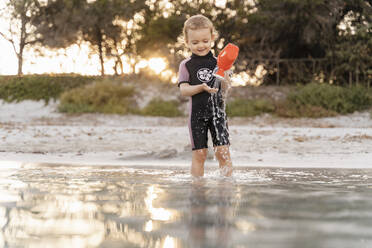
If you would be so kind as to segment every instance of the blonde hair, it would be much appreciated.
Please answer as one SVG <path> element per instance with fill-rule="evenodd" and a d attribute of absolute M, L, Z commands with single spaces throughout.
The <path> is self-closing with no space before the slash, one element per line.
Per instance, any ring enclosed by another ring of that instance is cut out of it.
<path fill-rule="evenodd" d="M 210 19 L 203 15 L 199 14 L 197 15 L 192 16 L 185 21 L 183 29 L 183 38 L 184 42 L 188 42 L 188 31 L 191 30 L 195 30 L 207 28 L 210 29 L 212 37 L 213 40 L 217 39 L 218 35 L 218 33 L 214 27 L 214 26 Z"/>

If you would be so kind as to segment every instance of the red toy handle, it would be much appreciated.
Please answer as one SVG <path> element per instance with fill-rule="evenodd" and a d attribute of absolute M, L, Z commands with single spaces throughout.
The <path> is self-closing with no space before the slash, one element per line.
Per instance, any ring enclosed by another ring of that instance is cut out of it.
<path fill-rule="evenodd" d="M 217 78 L 224 79 L 224 73 L 225 71 L 230 69 L 238 56 L 239 52 L 239 48 L 235 45 L 231 43 L 228 43 L 219 54 L 217 60 L 217 65 L 218 69 L 216 73 L 213 75 L 217 77 Z"/>

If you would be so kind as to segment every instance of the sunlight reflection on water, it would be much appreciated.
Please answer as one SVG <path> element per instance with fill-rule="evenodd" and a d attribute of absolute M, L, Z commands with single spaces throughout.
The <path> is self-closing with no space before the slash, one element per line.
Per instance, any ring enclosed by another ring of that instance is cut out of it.
<path fill-rule="evenodd" d="M 232 178 L 221 177 L 216 168 L 207 168 L 205 178 L 194 180 L 190 177 L 188 168 L 155 167 L 100 167 L 36 164 L 30 164 L 17 167 L 5 166 L 0 168 L 0 247 L 261 247 L 372 247 L 372 231 L 369 227 L 372 220 L 371 208 L 372 204 L 372 170 L 322 169 L 241 168 L 236 169 Z"/>

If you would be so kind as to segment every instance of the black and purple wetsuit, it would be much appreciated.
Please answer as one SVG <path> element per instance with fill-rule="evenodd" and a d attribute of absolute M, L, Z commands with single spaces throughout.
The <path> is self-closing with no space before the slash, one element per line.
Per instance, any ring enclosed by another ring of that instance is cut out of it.
<path fill-rule="evenodd" d="M 208 147 L 208 130 L 209 128 L 214 146 L 229 145 L 229 135 L 226 116 L 224 109 L 224 102 L 221 93 L 221 86 L 218 79 L 213 76 L 213 71 L 215 70 L 217 63 L 216 59 L 210 51 L 206 56 L 199 56 L 195 54 L 181 62 L 179 68 L 179 73 L 178 86 L 183 83 L 187 83 L 191 85 L 197 85 L 205 83 L 210 87 L 214 87 L 220 89 L 217 93 L 212 95 L 205 91 L 203 91 L 190 97 L 189 122 L 189 128 L 192 150 L 202 149 Z"/>

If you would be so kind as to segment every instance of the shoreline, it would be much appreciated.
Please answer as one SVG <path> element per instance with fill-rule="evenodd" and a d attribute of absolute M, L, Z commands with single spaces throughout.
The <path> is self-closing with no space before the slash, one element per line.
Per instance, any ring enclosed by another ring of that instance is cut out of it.
<path fill-rule="evenodd" d="M 189 169 L 192 161 L 177 159 L 152 159 L 151 157 L 140 159 L 130 159 L 120 158 L 117 154 L 112 152 L 96 153 L 92 154 L 88 153 L 82 155 L 66 154 L 48 154 L 14 153 L 2 152 L 0 162 L 1 168 L 7 167 L 16 164 L 16 167 L 23 166 L 30 164 L 36 164 L 40 165 L 47 164 L 65 166 L 92 167 L 142 167 L 163 167 L 182 168 Z M 351 157 L 339 157 L 339 159 L 329 158 L 329 156 L 317 157 L 315 161 L 311 157 L 303 159 L 294 156 L 290 157 L 286 156 L 276 160 L 268 158 L 265 160 L 255 162 L 253 161 L 239 160 L 232 157 L 233 161 L 233 168 L 297 168 L 306 169 L 310 168 L 339 169 L 372 169 L 372 154 L 368 154 L 362 157 L 358 155 Z M 218 162 L 213 159 L 208 159 L 205 164 L 205 168 L 218 169 Z"/>

